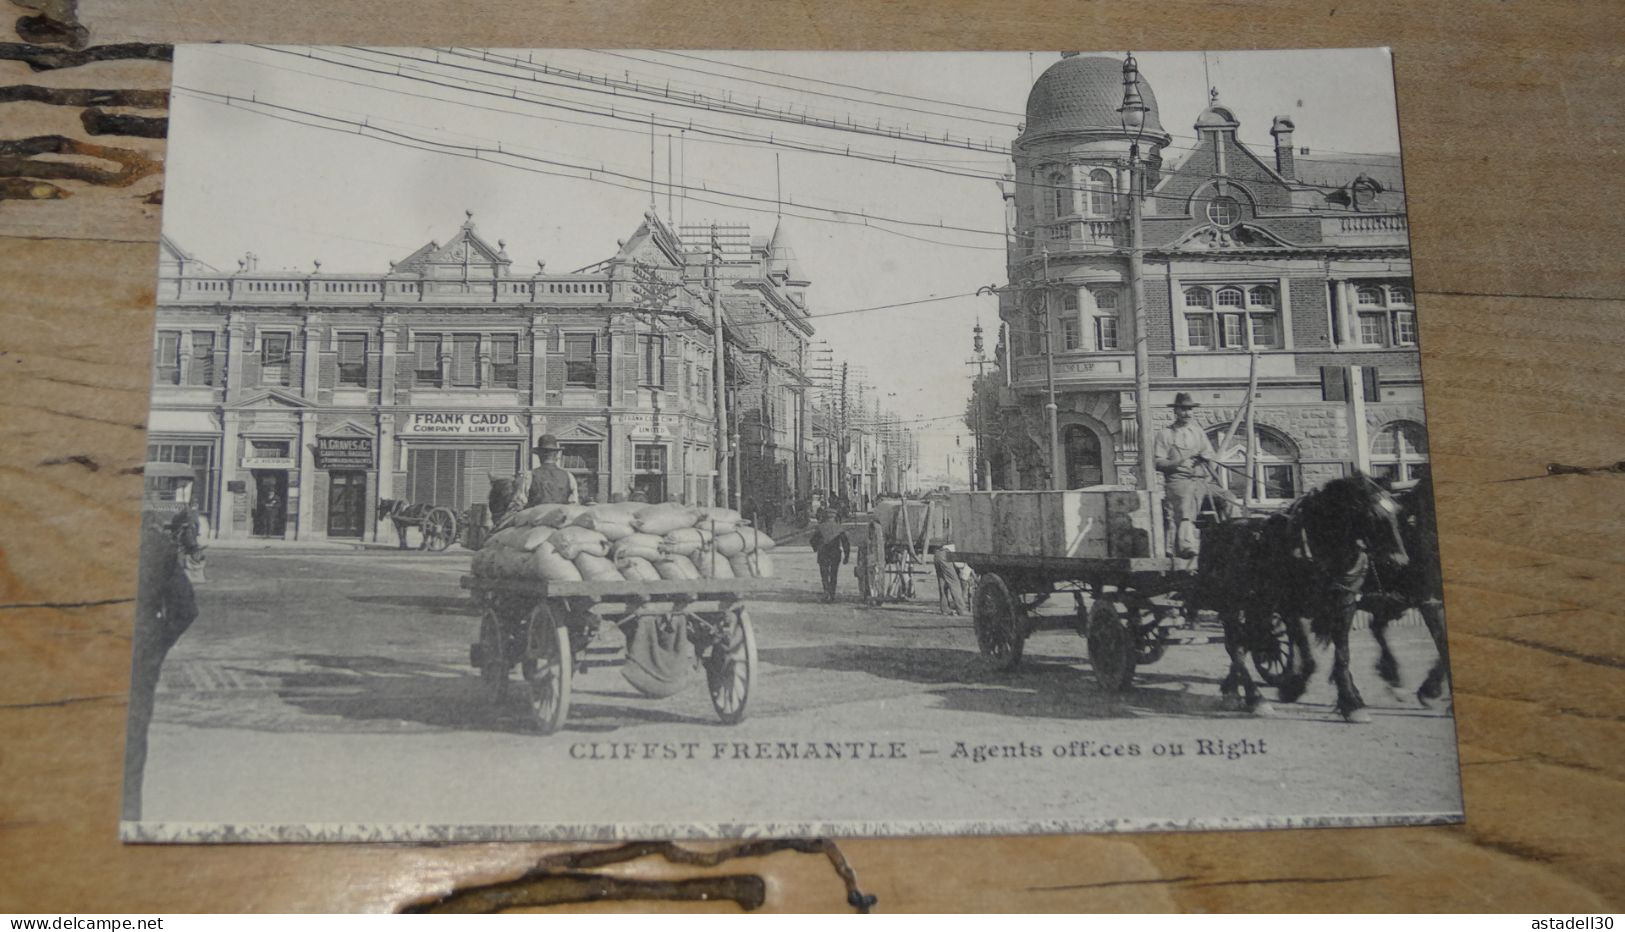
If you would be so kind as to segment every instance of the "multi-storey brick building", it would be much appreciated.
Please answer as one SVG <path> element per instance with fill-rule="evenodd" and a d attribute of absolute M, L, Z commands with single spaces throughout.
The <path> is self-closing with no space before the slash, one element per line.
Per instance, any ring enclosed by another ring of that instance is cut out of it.
<path fill-rule="evenodd" d="M 1006 187 L 1010 285 L 1001 295 L 1004 401 L 1025 427 L 986 450 L 997 486 L 1047 488 L 1046 333 L 1051 341 L 1066 487 L 1135 482 L 1137 452 L 1128 214 L 1130 146 L 1138 143 L 1146 178 L 1143 206 L 1143 276 L 1154 420 L 1161 425 L 1176 391 L 1190 392 L 1201 405 L 1198 418 L 1217 437 L 1244 400 L 1252 357 L 1258 357 L 1252 492 L 1263 501 L 1286 499 L 1344 471 L 1353 460 L 1342 374 L 1358 364 L 1371 471 L 1380 475 L 1414 477 L 1425 466 L 1426 448 L 1405 209 L 1397 155 L 1314 159 L 1295 146 L 1293 120 L 1278 116 L 1271 127 L 1275 151 L 1258 154 L 1237 139 L 1238 121 L 1216 96 L 1194 122 L 1195 144 L 1174 164 L 1163 155 L 1172 142 L 1150 84 L 1131 61 L 1069 53 L 1044 72 L 1030 91 L 1023 130 L 1013 143 L 1014 183 Z M 1120 110 L 1129 84 L 1138 90 L 1147 109 L 1138 123 Z M 1228 473 L 1238 493 L 1249 483 L 1238 473 Z"/>
<path fill-rule="evenodd" d="M 585 496 L 601 499 L 639 489 L 651 500 L 711 501 L 715 475 L 710 315 L 704 285 L 695 283 L 691 254 L 652 212 L 612 258 L 574 273 L 517 272 L 500 241 L 493 245 L 477 233 L 471 216 L 446 243 L 431 242 L 383 271 L 261 272 L 250 255 L 230 274 L 209 267 L 166 239 L 162 246 L 148 459 L 191 463 L 197 472 L 197 500 L 220 537 L 374 538 L 380 497 L 441 504 L 460 510 L 485 499 L 490 479 L 531 465 L 529 451 L 542 433 L 557 434 Z"/>

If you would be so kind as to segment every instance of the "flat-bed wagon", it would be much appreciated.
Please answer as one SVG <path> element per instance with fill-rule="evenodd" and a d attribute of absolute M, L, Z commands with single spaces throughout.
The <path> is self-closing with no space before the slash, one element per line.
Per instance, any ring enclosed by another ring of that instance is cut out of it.
<path fill-rule="evenodd" d="M 950 493 L 958 550 L 949 558 L 972 568 L 979 576 L 970 603 L 979 650 L 996 668 L 1009 669 L 1019 664 L 1027 637 L 1040 630 L 1071 630 L 1086 638 L 1090 663 L 1102 688 L 1114 692 L 1128 689 L 1137 667 L 1158 661 L 1170 645 L 1223 642 L 1219 626 L 1199 623 L 1193 591 L 1195 578 L 1187 561 L 1149 556 L 1149 522 L 1160 518 L 1157 495 L 1116 488 L 1057 492 Z M 1291 658 L 1292 645 L 1282 619 L 1251 619 L 1249 655 L 1264 682 L 1277 685 Z M 1041 614 L 1037 611 L 1057 595 L 1073 597 L 1072 612 Z"/>
<path fill-rule="evenodd" d="M 481 613 L 479 639 L 470 646 L 470 662 L 480 671 L 488 696 L 495 702 L 507 701 L 512 669 L 520 668 L 525 711 L 533 729 L 547 735 L 561 727 L 568 717 L 577 662 L 605 623 L 615 624 L 628 634 L 641 617 L 658 616 L 685 622 L 686 635 L 704 672 L 713 706 L 725 725 L 743 721 L 755 686 L 758 664 L 755 637 L 744 596 L 774 585 L 772 578 L 746 578 L 646 581 L 561 581 L 463 576 L 460 585 L 471 594 Z"/>

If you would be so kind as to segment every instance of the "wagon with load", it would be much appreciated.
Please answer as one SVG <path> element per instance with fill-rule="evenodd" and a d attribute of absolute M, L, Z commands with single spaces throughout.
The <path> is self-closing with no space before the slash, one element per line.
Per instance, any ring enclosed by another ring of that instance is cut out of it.
<path fill-rule="evenodd" d="M 1113 693 L 1127 689 L 1138 667 L 1157 662 L 1171 644 L 1222 642 L 1223 632 L 1198 626 L 1194 611 L 1186 610 L 1196 581 L 1187 562 L 1153 554 L 1153 541 L 1160 539 L 1161 493 L 1118 485 L 1066 491 L 951 492 L 946 495 L 955 548 L 949 559 L 969 566 L 980 576 L 970 602 L 979 651 L 1001 670 L 1019 664 L 1027 637 L 1041 630 L 1071 630 L 1085 638 L 1090 662 L 1100 686 Z M 1265 683 L 1276 684 L 1289 665 L 1293 646 L 1281 619 L 1249 619 L 1255 627 L 1249 644 L 1252 663 Z M 1041 609 L 1055 597 L 1071 597 L 1070 611 L 1040 613 Z"/>
<path fill-rule="evenodd" d="M 713 707 L 725 724 L 743 721 L 756 681 L 757 649 L 745 596 L 773 585 L 772 542 L 729 509 L 621 503 L 596 506 L 542 505 L 516 513 L 484 541 L 460 585 L 470 592 L 480 615 L 478 640 L 471 645 L 470 658 L 493 702 L 507 702 L 514 668 L 520 673 L 520 699 L 531 727 L 546 735 L 559 729 L 569 716 L 573 681 L 588 646 L 608 624 L 619 628 L 626 642 L 625 678 L 647 696 L 668 696 L 682 689 L 696 666 L 703 670 Z"/>
<path fill-rule="evenodd" d="M 859 570 L 860 593 L 865 600 L 875 604 L 891 601 L 907 601 L 915 596 L 915 577 L 932 575 L 929 565 L 932 553 L 951 540 L 951 522 L 947 499 L 933 497 L 925 499 L 885 499 L 874 506 L 868 523 L 858 530 L 859 539 L 867 544 L 868 563 Z"/>

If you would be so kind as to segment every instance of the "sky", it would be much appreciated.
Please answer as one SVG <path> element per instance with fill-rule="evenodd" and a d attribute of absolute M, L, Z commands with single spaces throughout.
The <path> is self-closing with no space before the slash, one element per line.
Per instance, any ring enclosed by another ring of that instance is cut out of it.
<path fill-rule="evenodd" d="M 997 152 L 810 127 L 610 92 L 606 80 L 699 98 L 1004 147 L 1015 137 L 1032 79 L 1060 58 L 1058 52 L 874 53 L 587 50 L 377 50 L 206 45 L 176 51 L 163 226 L 170 239 L 225 272 L 250 250 L 266 268 L 380 273 L 430 240 L 445 242 L 470 212 L 483 238 L 504 241 L 516 274 L 569 271 L 612 256 L 651 208 L 651 167 L 655 209 L 667 222 L 749 224 L 763 236 L 781 224 L 805 276 L 816 333 L 886 407 L 918 432 L 926 474 L 951 461 L 960 474 L 970 434 L 961 420 L 972 376 L 971 329 L 980 320 L 993 344 L 997 301 L 976 289 L 1004 283 L 1003 205 L 995 180 L 1010 164 Z M 1388 50 L 1135 53 L 1174 141 L 1164 161 L 1176 161 L 1194 141 L 1193 125 L 1213 85 L 1241 122 L 1240 138 L 1268 153 L 1272 116 L 1288 114 L 1296 121 L 1295 144 L 1314 152 L 1395 153 L 1400 147 Z M 945 297 L 900 308 L 845 311 Z M 704 128 L 748 139 L 719 139 Z M 892 158 L 938 169 L 889 164 Z"/>

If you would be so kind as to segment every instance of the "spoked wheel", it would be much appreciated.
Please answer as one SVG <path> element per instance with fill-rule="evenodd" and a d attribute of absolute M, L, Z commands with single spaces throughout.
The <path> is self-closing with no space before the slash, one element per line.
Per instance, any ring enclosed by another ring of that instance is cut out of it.
<path fill-rule="evenodd" d="M 1249 617 L 1244 618 L 1245 629 L 1250 631 L 1252 643 L 1250 653 L 1253 665 L 1262 681 L 1272 687 L 1280 687 L 1286 680 L 1294 658 L 1295 647 L 1289 634 L 1285 618 L 1280 613 L 1272 613 L 1266 621 Z"/>
<path fill-rule="evenodd" d="M 533 609 L 528 626 L 528 644 L 522 671 L 527 684 L 526 705 L 532 727 L 540 734 L 552 734 L 562 726 L 568 715 L 571 700 L 572 658 L 569 627 L 560 623 L 545 602 Z"/>
<path fill-rule="evenodd" d="M 736 725 L 745 718 L 749 699 L 752 694 L 758 661 L 756 643 L 748 612 L 742 607 L 725 612 L 717 639 L 705 656 L 704 663 L 712 703 L 723 724 Z"/>
<path fill-rule="evenodd" d="M 482 683 L 488 699 L 494 703 L 500 703 L 506 698 L 510 663 L 506 634 L 501 620 L 495 608 L 486 606 L 481 621 L 477 657 Z"/>
<path fill-rule="evenodd" d="M 436 507 L 430 511 L 424 519 L 421 530 L 425 548 L 434 551 L 444 551 L 456 540 L 458 531 L 458 521 L 455 513 L 448 508 Z"/>
<path fill-rule="evenodd" d="M 1103 599 L 1097 599 L 1089 609 L 1086 633 L 1090 661 L 1100 685 L 1108 692 L 1120 692 L 1128 689 L 1132 681 L 1138 656 L 1137 635 L 1128 612 L 1119 604 Z"/>
<path fill-rule="evenodd" d="M 1024 609 L 1012 595 L 1005 581 L 996 574 L 990 573 L 981 577 L 976 592 L 972 615 L 980 651 L 999 670 L 1011 670 L 1020 663 L 1026 634 Z"/>

